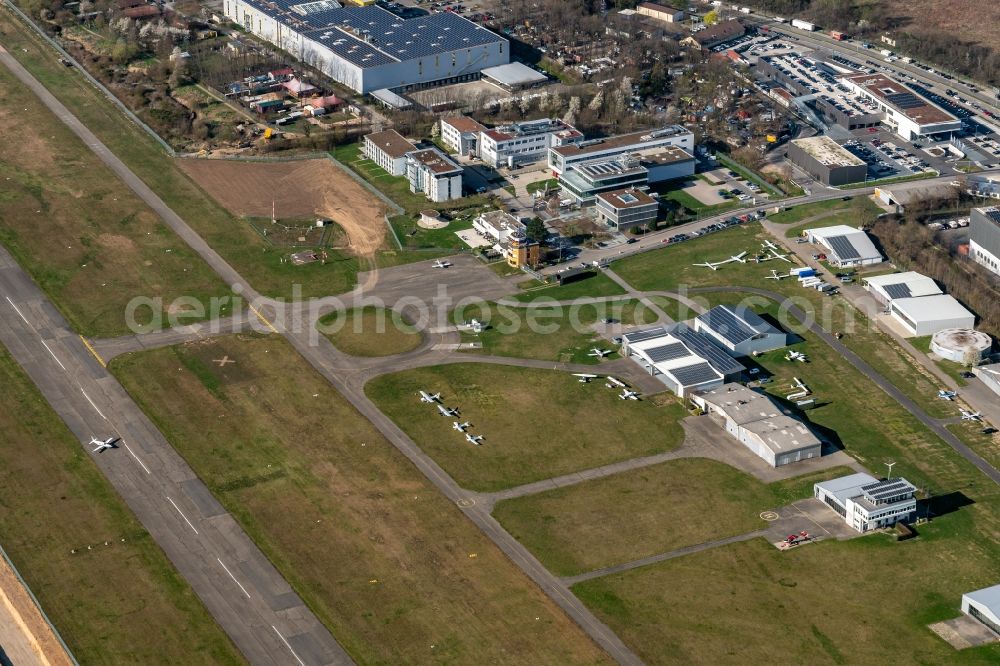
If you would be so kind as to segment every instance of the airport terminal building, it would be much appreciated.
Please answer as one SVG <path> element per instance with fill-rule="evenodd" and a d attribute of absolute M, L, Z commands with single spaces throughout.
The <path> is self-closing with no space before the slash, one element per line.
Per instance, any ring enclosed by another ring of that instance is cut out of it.
<path fill-rule="evenodd" d="M 223 0 L 225 15 L 251 33 L 269 42 L 356 92 L 367 93 L 388 89 L 408 89 L 477 79 L 483 69 L 507 64 L 510 60 L 510 42 L 495 33 L 453 12 L 445 12 L 406 19 L 378 6 L 343 6 L 336 0 L 320 0 L 300 2 L 293 0 Z"/>

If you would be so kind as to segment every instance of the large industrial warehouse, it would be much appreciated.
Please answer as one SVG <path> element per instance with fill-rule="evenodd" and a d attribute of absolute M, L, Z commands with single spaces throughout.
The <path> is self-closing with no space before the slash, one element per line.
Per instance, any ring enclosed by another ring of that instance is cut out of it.
<path fill-rule="evenodd" d="M 836 186 L 865 181 L 867 173 L 867 165 L 865 161 L 852 154 L 827 136 L 817 136 L 792 140 L 788 147 L 788 156 L 790 160 L 825 185 Z"/>
<path fill-rule="evenodd" d="M 360 94 L 387 89 L 410 89 L 435 84 L 454 83 L 478 78 L 482 69 L 508 64 L 510 57 L 508 40 L 452 12 L 444 12 L 415 18 L 405 19 L 378 6 L 343 7 L 335 0 L 320 0 L 296 3 L 292 0 L 224 0 L 225 15 L 255 35 L 272 43 Z"/>

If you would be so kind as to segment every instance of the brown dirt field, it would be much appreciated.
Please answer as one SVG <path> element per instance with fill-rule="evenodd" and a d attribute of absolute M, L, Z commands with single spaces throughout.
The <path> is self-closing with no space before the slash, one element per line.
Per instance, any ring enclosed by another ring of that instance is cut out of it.
<path fill-rule="evenodd" d="M 269 163 L 198 159 L 180 159 L 179 166 L 232 214 L 268 218 L 272 212 L 272 200 L 278 218 L 305 218 L 316 216 L 332 219 L 344 229 L 350 241 L 350 248 L 359 256 L 370 257 L 383 246 L 386 232 L 383 203 L 332 162 L 322 159 Z"/>
<path fill-rule="evenodd" d="M 1000 3 L 980 0 L 889 0 L 889 13 L 893 16 L 904 17 L 909 19 L 903 31 L 919 34 L 944 32 L 953 34 L 962 39 L 997 48 L 997 32 L 1000 25 Z"/>
<path fill-rule="evenodd" d="M 68 666 L 72 663 L 65 651 L 27 592 L 4 559 L 0 557 L 0 640 L 7 655 L 14 663 L 37 663 L 55 666 Z"/>

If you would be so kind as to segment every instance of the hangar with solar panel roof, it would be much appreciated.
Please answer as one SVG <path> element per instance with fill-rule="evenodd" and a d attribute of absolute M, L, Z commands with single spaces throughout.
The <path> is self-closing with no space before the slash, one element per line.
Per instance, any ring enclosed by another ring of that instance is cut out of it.
<path fill-rule="evenodd" d="M 827 249 L 827 261 L 838 267 L 848 267 L 872 265 L 885 260 L 866 233 L 862 230 L 845 225 L 836 225 L 828 227 L 809 229 L 803 232 L 809 242 L 821 245 Z"/>
<path fill-rule="evenodd" d="M 628 333 L 622 336 L 622 355 L 631 358 L 680 397 L 689 396 L 692 392 L 709 390 L 739 378 L 746 368 L 703 335 L 684 324 L 676 324 L 670 327 L 659 327 Z"/>
<path fill-rule="evenodd" d="M 763 352 L 781 348 L 788 344 L 787 334 L 777 328 L 763 319 L 751 309 L 743 306 L 719 305 L 696 317 L 693 322 L 696 331 L 707 336 L 733 356 L 738 357 L 751 355 L 756 352 Z"/>
<path fill-rule="evenodd" d="M 442 85 L 477 79 L 483 69 L 504 65 L 510 62 L 510 42 L 488 29 L 452 12 L 446 12 L 405 19 L 379 6 L 343 6 L 336 0 L 317 0 L 302 2 L 291 0 L 224 0 L 225 15 L 251 33 L 266 40 L 360 94 L 386 90 L 401 91 L 434 85 Z"/>

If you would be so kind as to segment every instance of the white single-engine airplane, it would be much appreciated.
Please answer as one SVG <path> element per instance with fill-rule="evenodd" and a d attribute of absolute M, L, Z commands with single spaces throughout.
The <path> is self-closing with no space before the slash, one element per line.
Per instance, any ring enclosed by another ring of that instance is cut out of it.
<path fill-rule="evenodd" d="M 580 383 L 589 383 L 593 379 L 598 378 L 598 375 L 594 374 L 580 373 L 573 373 L 573 376 L 577 377 Z"/>
<path fill-rule="evenodd" d="M 481 446 L 480 442 L 483 440 L 483 436 L 479 435 L 474 436 L 466 432 L 465 437 L 468 442 L 477 446 Z"/>
<path fill-rule="evenodd" d="M 432 268 L 447 268 L 453 266 L 450 262 L 443 260 L 437 259 L 433 264 Z"/>
<path fill-rule="evenodd" d="M 437 407 L 440 415 L 449 417 L 458 415 L 458 410 L 454 408 L 448 408 L 442 405 L 438 404 Z"/>
<path fill-rule="evenodd" d="M 939 399 L 951 401 L 957 396 L 957 392 L 948 390 L 939 390 L 937 396 Z"/>
<path fill-rule="evenodd" d="M 606 383 L 606 388 L 616 388 L 614 387 L 623 388 L 627 388 L 627 385 L 622 381 L 610 376 L 607 377 L 608 383 Z"/>
<path fill-rule="evenodd" d="M 734 255 L 725 260 L 717 262 L 706 262 L 694 264 L 692 265 L 707 267 L 713 270 L 713 271 L 718 270 L 718 267 L 728 263 L 737 262 L 742 263 L 746 263 L 745 257 L 747 253 L 745 251 L 737 255 Z"/>
<path fill-rule="evenodd" d="M 605 350 L 596 348 L 592 348 L 588 355 L 593 357 L 600 358 L 604 357 L 613 352 L 610 350 Z"/>
<path fill-rule="evenodd" d="M 426 403 L 435 403 L 439 401 L 441 396 L 440 393 L 430 394 L 423 390 L 419 390 L 420 401 Z"/>
<path fill-rule="evenodd" d="M 117 443 L 120 438 L 116 436 L 111 436 L 104 440 L 100 440 L 93 436 L 89 443 L 97 446 L 93 450 L 94 453 L 102 452 L 109 449 L 117 449 Z"/>
<path fill-rule="evenodd" d="M 635 391 L 624 389 L 618 397 L 623 400 L 639 400 L 639 393 Z"/>
<path fill-rule="evenodd" d="M 982 420 L 982 416 L 980 412 L 972 412 L 962 409 L 961 410 L 961 416 L 962 420 L 980 421 Z"/>
<path fill-rule="evenodd" d="M 470 422 L 461 422 L 455 421 L 452 426 L 456 431 L 464 433 L 467 428 L 471 426 Z"/>

